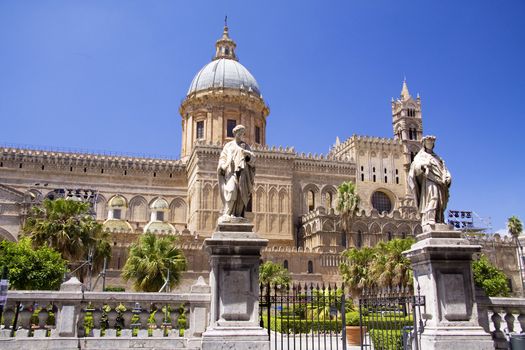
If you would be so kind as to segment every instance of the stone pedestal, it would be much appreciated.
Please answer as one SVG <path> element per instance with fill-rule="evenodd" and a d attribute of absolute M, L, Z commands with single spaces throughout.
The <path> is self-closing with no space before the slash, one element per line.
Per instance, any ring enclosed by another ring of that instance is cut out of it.
<path fill-rule="evenodd" d="M 244 349 L 269 350 L 269 341 L 267 331 L 259 326 L 258 304 L 259 296 L 259 266 L 261 249 L 267 245 L 268 241 L 260 238 L 253 232 L 253 225 L 248 223 L 221 223 L 211 238 L 205 240 L 204 246 L 210 255 L 210 284 L 212 297 L 209 328 L 203 333 L 202 344 L 202 349 Z"/>
<path fill-rule="evenodd" d="M 470 245 L 466 239 L 461 238 L 461 233 L 453 230 L 449 225 L 437 224 L 429 227 L 421 234 L 417 236 L 417 241 L 405 255 L 411 260 L 414 273 L 414 281 L 415 289 L 419 286 L 421 295 L 426 297 L 426 305 L 421 309 L 424 326 L 424 332 L 420 335 L 421 345 L 420 349 L 428 350 L 439 349 L 485 350 L 493 349 L 493 343 L 490 335 L 479 325 L 471 265 L 473 254 L 480 253 L 481 245 Z"/>

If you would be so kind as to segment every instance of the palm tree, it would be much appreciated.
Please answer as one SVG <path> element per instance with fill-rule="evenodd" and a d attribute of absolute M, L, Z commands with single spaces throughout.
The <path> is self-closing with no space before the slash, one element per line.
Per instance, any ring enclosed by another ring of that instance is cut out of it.
<path fill-rule="evenodd" d="M 515 216 L 511 216 L 513 217 L 508 218 L 507 224 L 508 230 L 511 235 L 515 241 L 516 245 L 516 248 L 518 252 L 518 263 L 520 271 L 520 275 L 522 284 L 522 295 L 525 295 L 524 285 L 523 280 L 523 275 L 522 258 L 523 254 L 521 245 L 519 241 L 519 237 L 523 230 L 523 225 L 519 218 Z"/>
<path fill-rule="evenodd" d="M 375 259 L 375 252 L 374 248 L 364 247 L 359 249 L 355 248 L 347 249 L 341 254 L 343 258 L 343 262 L 340 264 L 339 269 L 345 283 L 348 287 L 353 297 L 359 297 L 364 289 L 373 287 L 375 283 L 371 276 L 370 269 L 371 262 Z"/>
<path fill-rule="evenodd" d="M 288 270 L 279 264 L 274 263 L 271 261 L 265 261 L 259 268 L 259 281 L 263 286 L 270 285 L 270 287 L 285 288 L 290 285 L 291 279 Z"/>
<path fill-rule="evenodd" d="M 177 236 L 160 236 L 150 233 L 144 233 L 139 240 L 131 245 L 130 249 L 129 256 L 124 267 L 122 276 L 126 281 L 133 280 L 134 289 L 138 291 L 153 292 L 158 292 L 164 285 L 167 280 L 167 284 L 170 288 L 179 284 L 181 279 L 182 273 L 186 268 L 186 259 L 181 249 L 176 246 Z"/>
<path fill-rule="evenodd" d="M 350 222 L 353 217 L 357 213 L 360 199 L 356 192 L 356 187 L 354 183 L 350 181 L 342 182 L 338 187 L 338 192 L 336 209 L 338 210 L 341 215 L 342 225 L 343 231 L 347 233 L 350 228 Z"/>
<path fill-rule="evenodd" d="M 30 213 L 25 222 L 22 229 L 24 235 L 30 238 L 34 247 L 46 246 L 51 247 L 60 252 L 63 258 L 69 261 L 70 265 L 79 265 L 79 262 L 92 258 L 92 271 L 96 273 L 102 268 L 103 259 L 111 257 L 111 249 L 109 233 L 103 231 L 101 224 L 96 222 L 95 218 L 90 214 L 90 203 L 68 199 L 62 199 L 50 200 L 46 199 L 38 206 L 32 207 Z M 88 270 L 84 269 L 78 273 L 81 279 Z"/>
<path fill-rule="evenodd" d="M 410 286 L 413 284 L 411 263 L 409 259 L 402 255 L 403 252 L 409 250 L 414 241 L 411 237 L 406 239 L 395 239 L 388 242 L 380 242 L 375 248 L 376 253 L 375 258 L 371 263 L 370 270 L 372 277 L 376 282 L 378 287 L 405 287 Z"/>

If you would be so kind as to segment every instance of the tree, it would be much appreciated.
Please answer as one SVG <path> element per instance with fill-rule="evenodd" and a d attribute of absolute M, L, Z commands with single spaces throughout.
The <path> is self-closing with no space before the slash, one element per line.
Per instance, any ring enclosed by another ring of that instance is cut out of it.
<path fill-rule="evenodd" d="M 58 290 L 67 270 L 67 262 L 61 257 L 60 253 L 48 247 L 33 248 L 31 242 L 28 238 L 24 238 L 17 242 L 0 241 L 0 266 L 6 266 L 8 269 L 10 286 L 19 290 Z"/>
<path fill-rule="evenodd" d="M 291 278 L 287 269 L 282 266 L 271 261 L 265 261 L 259 268 L 259 282 L 265 286 L 269 284 L 272 287 L 284 288 L 288 286 L 291 282 Z"/>
<path fill-rule="evenodd" d="M 508 218 L 507 224 L 508 230 L 511 235 L 515 241 L 518 259 L 518 263 L 520 275 L 520 280 L 522 284 L 522 288 L 524 287 L 523 278 L 523 268 L 522 263 L 523 247 L 522 249 L 519 239 L 519 235 L 523 232 L 523 227 L 522 222 L 515 216 L 511 216 L 513 217 Z"/>
<path fill-rule="evenodd" d="M 500 270 L 493 265 L 492 264 L 485 255 L 481 255 L 479 259 L 473 262 L 472 266 L 474 282 L 478 287 L 482 288 L 487 296 L 492 297 L 500 296 L 503 297 L 508 297 L 510 294 L 510 289 L 507 280 L 507 276 Z"/>
<path fill-rule="evenodd" d="M 405 239 L 395 239 L 388 242 L 381 242 L 374 247 L 352 248 L 346 250 L 342 253 L 343 261 L 340 265 L 339 269 L 345 283 L 349 287 L 350 291 L 353 296 L 358 296 L 362 293 L 363 289 L 381 287 L 406 287 L 411 286 L 413 282 L 411 265 L 410 260 L 403 256 L 402 252 L 408 250 L 414 242 L 414 238 L 407 238 Z"/>
<path fill-rule="evenodd" d="M 96 222 L 95 218 L 90 213 L 90 203 L 69 199 L 59 199 L 53 200 L 45 199 L 41 205 L 32 207 L 31 211 L 22 229 L 25 236 L 30 238 L 35 248 L 43 246 L 51 247 L 60 252 L 63 258 L 69 261 L 72 266 L 76 265 L 91 256 L 93 260 L 93 272 L 98 272 L 102 268 L 103 260 L 111 256 L 111 249 L 109 233 L 102 230 L 102 225 Z M 85 274 L 85 270 L 79 273 L 81 278 Z"/>
<path fill-rule="evenodd" d="M 523 230 L 523 226 L 521 221 L 520 221 L 518 217 L 514 216 L 513 216 L 509 218 L 508 219 L 507 224 L 508 230 L 512 237 L 516 239 L 517 239 L 520 234 L 521 234 Z"/>
<path fill-rule="evenodd" d="M 181 279 L 182 273 L 186 268 L 186 259 L 181 249 L 176 246 L 177 236 L 160 236 L 150 233 L 144 233 L 139 240 L 131 245 L 130 249 L 129 256 L 124 267 L 122 276 L 126 281 L 133 280 L 134 289 L 138 291 L 153 292 L 158 292 L 165 283 L 168 278 L 168 270 L 169 272 L 169 279 L 168 284 L 170 288 L 179 284 Z"/>
<path fill-rule="evenodd" d="M 342 223 L 343 230 L 347 233 L 350 226 L 350 221 L 358 210 L 359 203 L 360 199 L 356 192 L 356 188 L 354 183 L 350 181 L 347 181 L 338 186 L 338 192 L 336 209 L 338 210 L 341 215 Z"/>
<path fill-rule="evenodd" d="M 359 248 L 355 248 L 347 249 L 342 253 L 343 261 L 340 265 L 339 269 L 345 283 L 350 290 L 352 296 L 358 296 L 362 294 L 363 289 L 372 287 L 374 283 L 371 277 L 369 268 L 371 263 L 375 257 L 375 252 L 373 248 L 367 247 Z"/>
<path fill-rule="evenodd" d="M 411 238 L 407 238 L 405 239 L 396 239 L 386 242 L 381 242 L 374 248 L 375 252 L 375 259 L 371 262 L 370 270 L 372 277 L 376 282 L 378 287 L 403 287 L 412 286 L 413 282 L 411 263 L 409 259 L 402 255 L 403 252 L 409 250 L 412 245 L 415 241 Z"/>

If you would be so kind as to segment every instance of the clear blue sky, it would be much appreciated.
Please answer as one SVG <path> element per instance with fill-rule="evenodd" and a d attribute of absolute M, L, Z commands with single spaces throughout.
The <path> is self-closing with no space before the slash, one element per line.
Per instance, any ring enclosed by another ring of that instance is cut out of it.
<path fill-rule="evenodd" d="M 212 57 L 214 42 L 221 34 L 224 15 L 228 15 L 231 35 L 237 42 L 240 61 L 254 74 L 271 109 L 267 131 L 268 144 L 294 146 L 300 151 L 325 154 L 337 135 L 342 139 L 354 134 L 391 137 L 390 98 L 399 96 L 402 79 L 406 75 L 411 94 L 421 93 L 425 132 L 438 136 L 437 152 L 445 158 L 454 178 L 449 209 L 474 209 L 480 216 L 491 217 L 494 230 L 504 228 L 507 217 L 514 214 L 525 220 L 525 155 L 525 1 L 510 1 L 284 1 L 106 1 L 35 1 L 1 0 L 0 8 L 0 142 L 179 156 L 181 124 L 178 108 L 194 75 Z"/>

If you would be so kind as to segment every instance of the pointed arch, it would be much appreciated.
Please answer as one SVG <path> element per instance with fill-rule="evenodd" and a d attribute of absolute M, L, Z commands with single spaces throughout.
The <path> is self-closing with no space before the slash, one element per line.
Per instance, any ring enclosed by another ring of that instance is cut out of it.
<path fill-rule="evenodd" d="M 187 210 L 187 206 L 185 202 L 182 198 L 178 197 L 174 199 L 173 199 L 170 205 L 170 215 L 171 213 L 170 220 L 171 222 L 179 224 L 186 224 Z"/>
<path fill-rule="evenodd" d="M 220 210 L 221 208 L 221 201 L 219 191 L 219 186 L 220 185 L 216 184 L 213 186 L 212 197 L 212 208 L 216 210 Z"/>
<path fill-rule="evenodd" d="M 262 213 L 261 212 L 266 212 L 266 192 L 263 186 L 260 186 L 256 191 L 255 195 L 256 201 L 256 212 Z"/>
<path fill-rule="evenodd" d="M 288 204 L 288 192 L 284 188 L 279 191 L 279 213 L 288 213 L 289 209 Z"/>
<path fill-rule="evenodd" d="M 15 235 L 10 233 L 10 232 L 0 227 L 0 241 L 5 240 L 13 242 L 16 242 L 17 240 Z"/>
<path fill-rule="evenodd" d="M 129 221 L 136 222 L 148 222 L 148 204 L 145 198 L 141 196 L 134 196 L 129 202 Z"/>
<path fill-rule="evenodd" d="M 274 187 L 272 187 L 269 192 L 269 197 L 268 195 L 269 201 L 268 199 L 269 206 L 268 211 L 271 212 L 278 212 L 278 196 L 277 189 Z"/>
<path fill-rule="evenodd" d="M 201 208 L 206 209 L 211 209 L 212 207 L 212 198 L 213 190 L 211 184 L 207 183 L 206 183 L 203 188 L 202 193 L 202 199 Z"/>
<path fill-rule="evenodd" d="M 99 220 L 105 220 L 107 217 L 107 201 L 104 195 L 98 194 L 96 200 L 95 205 L 96 219 Z"/>

